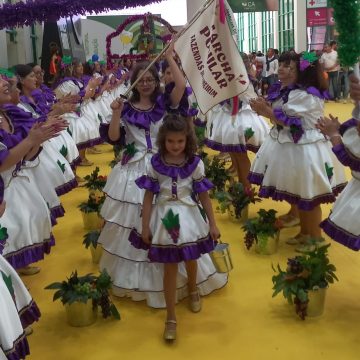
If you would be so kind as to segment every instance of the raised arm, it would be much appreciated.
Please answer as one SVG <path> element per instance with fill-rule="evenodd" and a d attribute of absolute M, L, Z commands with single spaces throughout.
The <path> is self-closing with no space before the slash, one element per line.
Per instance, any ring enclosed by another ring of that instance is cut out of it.
<path fill-rule="evenodd" d="M 175 107 L 178 105 L 184 93 L 186 86 L 186 81 L 173 56 L 174 52 L 174 43 L 172 43 L 167 50 L 165 54 L 166 59 L 168 62 L 175 84 L 175 86 L 170 95 L 171 103 L 172 106 Z"/>

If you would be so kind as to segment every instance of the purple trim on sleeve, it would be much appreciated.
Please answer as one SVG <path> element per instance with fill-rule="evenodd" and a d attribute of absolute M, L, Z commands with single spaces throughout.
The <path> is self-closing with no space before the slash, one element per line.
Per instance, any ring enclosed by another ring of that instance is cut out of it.
<path fill-rule="evenodd" d="M 146 175 L 144 175 L 139 178 L 135 180 L 135 182 L 139 188 L 148 190 L 156 194 L 160 192 L 160 186 L 158 181 Z"/>
<path fill-rule="evenodd" d="M 186 243 L 181 246 L 161 246 L 151 245 L 145 244 L 142 240 L 141 236 L 134 228 L 130 234 L 129 239 L 130 243 L 136 248 L 146 250 L 148 250 L 148 257 L 152 262 L 167 263 L 176 263 L 184 261 L 193 260 L 197 259 L 203 254 L 209 253 L 214 250 L 215 246 L 215 242 L 211 239 L 210 235 L 203 238 L 190 243 Z"/>
<path fill-rule="evenodd" d="M 342 228 L 339 227 L 333 222 L 328 218 L 323 221 L 320 225 L 320 226 L 327 235 L 337 242 L 355 251 L 359 251 L 360 247 L 360 235 L 355 235 L 351 233 L 348 232 Z"/>
<path fill-rule="evenodd" d="M 357 126 L 359 120 L 355 119 L 356 118 L 352 118 L 341 124 L 339 131 L 342 136 L 343 136 L 346 131 L 351 128 Z"/>
<path fill-rule="evenodd" d="M 214 186 L 211 181 L 204 177 L 204 178 L 198 180 L 194 180 L 193 183 L 193 189 L 196 193 L 200 193 L 205 192 L 213 188 L 214 188 Z"/>
<path fill-rule="evenodd" d="M 321 99 L 330 99 L 330 96 L 328 92 L 326 91 L 321 91 L 318 89 L 314 87 L 309 87 L 306 89 L 307 93 L 308 93 Z"/>
<path fill-rule="evenodd" d="M 57 195 L 60 196 L 65 194 L 69 192 L 73 189 L 77 187 L 78 185 L 77 181 L 75 178 L 66 183 L 57 187 L 55 190 Z"/>
<path fill-rule="evenodd" d="M 273 112 L 277 120 L 281 122 L 284 126 L 290 127 L 290 132 L 294 141 L 294 143 L 297 143 L 301 138 L 304 133 L 302 126 L 302 123 L 300 118 L 287 116 L 283 111 L 281 108 L 274 108 Z"/>
<path fill-rule="evenodd" d="M 163 162 L 161 158 L 160 154 L 155 154 L 151 159 L 151 163 L 154 169 L 159 173 L 166 176 L 173 178 L 179 178 L 184 179 L 191 175 L 197 166 L 200 161 L 200 157 L 196 156 L 189 160 L 182 166 L 168 165 Z"/>
<path fill-rule="evenodd" d="M 338 159 L 344 166 L 348 166 L 351 170 L 356 171 L 360 171 L 360 158 L 357 157 L 350 152 L 344 145 L 345 144 L 337 144 L 339 145 L 335 145 L 332 149 L 334 153 Z"/>

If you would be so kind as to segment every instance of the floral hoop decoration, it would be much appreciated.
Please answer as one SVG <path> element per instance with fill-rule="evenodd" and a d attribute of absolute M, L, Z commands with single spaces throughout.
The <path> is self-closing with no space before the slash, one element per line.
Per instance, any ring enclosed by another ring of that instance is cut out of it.
<path fill-rule="evenodd" d="M 176 32 L 174 28 L 165 20 L 158 16 L 148 13 L 141 15 L 135 15 L 127 18 L 123 23 L 119 25 L 115 32 L 109 34 L 106 38 L 106 46 L 107 64 L 107 68 L 111 69 L 113 60 L 118 59 L 145 60 L 149 59 L 149 53 L 145 52 L 140 54 L 125 54 L 121 55 L 117 54 L 113 54 L 111 51 L 111 43 L 112 39 L 118 37 L 126 28 L 130 24 L 139 21 L 143 21 L 144 35 L 147 31 L 149 26 L 152 22 L 158 22 L 165 26 L 171 34 L 175 34 Z M 164 44 L 170 35 L 164 36 L 155 36 L 155 39 L 161 40 Z M 146 49 L 149 50 L 150 49 L 149 45 L 145 40 L 146 44 Z"/>
<path fill-rule="evenodd" d="M 301 57 L 300 60 L 300 71 L 304 71 L 313 63 L 318 60 L 318 58 L 314 52 L 304 52 Z"/>

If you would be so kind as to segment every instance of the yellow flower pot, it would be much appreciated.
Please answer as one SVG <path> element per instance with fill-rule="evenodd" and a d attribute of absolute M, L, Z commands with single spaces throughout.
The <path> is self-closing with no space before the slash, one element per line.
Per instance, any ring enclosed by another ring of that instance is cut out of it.
<path fill-rule="evenodd" d="M 97 212 L 87 212 L 89 213 L 82 212 L 83 222 L 85 231 L 86 230 L 94 230 L 101 229 L 103 225 L 104 221 L 101 217 Z"/>
<path fill-rule="evenodd" d="M 99 264 L 99 262 L 101 258 L 103 251 L 102 247 L 99 243 L 96 248 L 92 245 L 90 245 L 90 249 L 92 258 L 92 262 L 95 264 Z"/>
<path fill-rule="evenodd" d="M 273 237 L 261 233 L 257 234 L 257 238 L 258 240 L 255 244 L 255 251 L 260 254 L 263 255 L 269 255 L 273 254 L 277 252 L 279 240 L 280 232 L 279 230 Z"/>
<path fill-rule="evenodd" d="M 240 218 L 236 218 L 235 214 L 235 210 L 233 205 L 230 205 L 230 207 L 228 210 L 228 215 L 230 220 L 234 222 L 237 222 L 244 223 L 248 220 L 249 212 L 249 207 L 248 205 L 242 209 Z"/>
<path fill-rule="evenodd" d="M 307 316 L 311 317 L 315 317 L 320 316 L 323 314 L 325 305 L 326 292 L 327 288 L 318 288 L 320 289 L 308 290 L 308 294 L 309 302 L 307 308 Z"/>
<path fill-rule="evenodd" d="M 79 302 L 75 302 L 71 304 L 65 304 L 65 306 L 67 317 L 67 321 L 70 326 L 79 327 L 89 326 L 95 322 L 97 317 L 97 307 L 93 308 L 92 300 L 89 299 L 86 303 Z"/>

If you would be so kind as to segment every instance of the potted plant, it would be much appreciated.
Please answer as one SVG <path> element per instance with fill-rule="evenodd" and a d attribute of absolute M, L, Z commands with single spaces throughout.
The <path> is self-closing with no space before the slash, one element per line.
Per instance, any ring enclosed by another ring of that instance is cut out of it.
<path fill-rule="evenodd" d="M 222 213 L 228 212 L 231 218 L 240 219 L 240 221 L 245 222 L 248 218 L 248 205 L 251 203 L 260 202 L 261 200 L 258 196 L 254 188 L 246 188 L 240 183 L 235 183 L 230 185 L 227 191 L 222 191 L 215 193 L 215 197 L 218 201 L 219 205 L 217 208 Z"/>
<path fill-rule="evenodd" d="M 100 215 L 100 210 L 103 203 L 105 199 L 105 195 L 100 196 L 96 194 L 92 193 L 89 196 L 88 201 L 80 203 L 79 207 L 83 217 L 84 228 L 88 230 L 93 230 L 100 229 L 103 224 L 103 220 Z"/>
<path fill-rule="evenodd" d="M 214 187 L 210 192 L 210 196 L 213 197 L 216 192 L 220 192 L 225 190 L 226 182 L 230 180 L 230 176 L 227 169 L 225 167 L 225 161 L 215 157 L 211 161 L 205 152 L 201 152 L 201 157 L 204 163 L 205 167 L 205 174 L 206 178 L 210 180 L 213 183 Z"/>
<path fill-rule="evenodd" d="M 96 321 L 98 305 L 101 309 L 103 318 L 112 316 L 116 319 L 120 320 L 120 315 L 116 307 L 112 302 L 109 293 L 112 283 L 111 279 L 105 269 L 97 276 L 89 274 L 80 277 L 75 270 L 67 280 L 60 282 L 55 282 L 45 287 L 45 289 L 56 290 L 53 297 L 53 301 L 60 299 L 65 306 L 68 323 L 72 326 L 88 326 Z"/>
<path fill-rule="evenodd" d="M 83 178 L 87 181 L 84 185 L 89 191 L 90 195 L 92 193 L 98 195 L 96 196 L 100 196 L 102 195 L 102 191 L 105 186 L 107 180 L 106 176 L 99 175 L 99 171 L 100 171 L 99 167 L 96 167 L 94 171 L 89 175 L 88 175 Z"/>
<path fill-rule="evenodd" d="M 288 259 L 286 270 L 282 270 L 279 264 L 276 269 L 272 266 L 273 269 L 277 274 L 272 277 L 273 285 L 273 297 L 282 292 L 284 296 L 290 304 L 295 304 L 296 313 L 304 320 L 306 316 L 318 316 L 322 314 L 324 309 L 326 290 L 328 286 L 338 279 L 335 274 L 336 268 L 329 260 L 328 255 L 328 249 L 330 244 L 321 247 L 315 246 L 315 249 L 300 256 Z"/>
<path fill-rule="evenodd" d="M 84 235 L 83 245 L 84 244 L 86 249 L 90 248 L 92 259 L 93 264 L 98 264 L 102 255 L 102 246 L 98 243 L 98 239 L 100 235 L 100 230 L 92 230 Z"/>
<path fill-rule="evenodd" d="M 255 242 L 256 246 L 256 251 L 261 254 L 268 255 L 275 253 L 277 250 L 280 230 L 282 226 L 281 220 L 276 218 L 276 214 L 277 212 L 273 209 L 268 210 L 260 209 L 257 213 L 258 217 L 246 221 L 246 222 L 242 228 L 245 232 L 245 237 L 244 241 L 247 249 L 249 250 Z"/>

